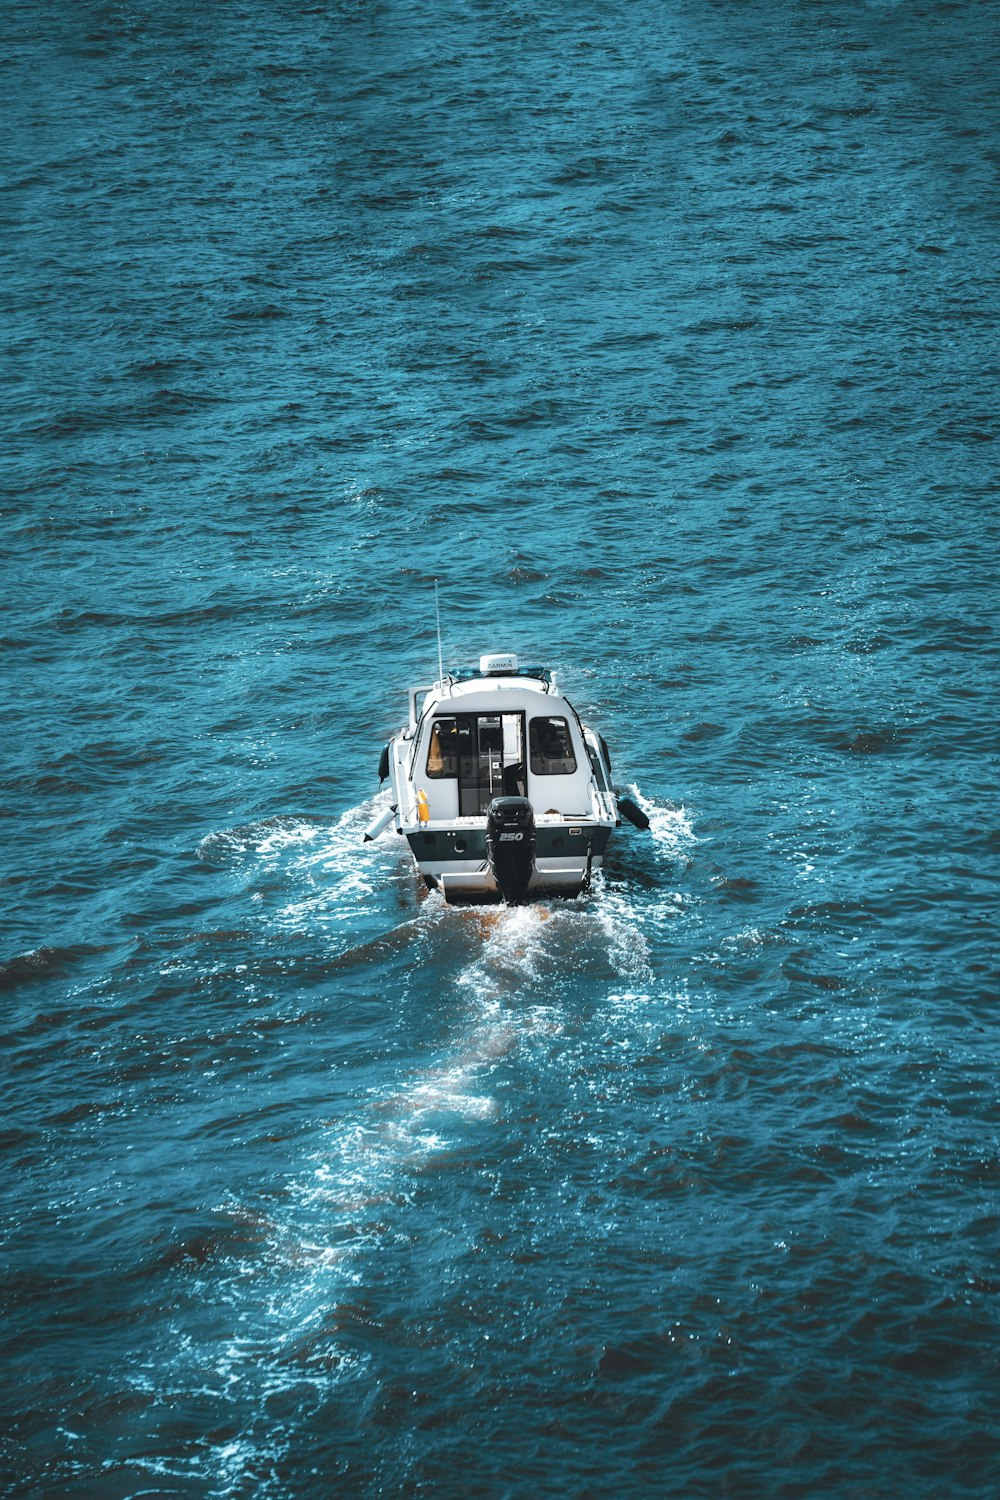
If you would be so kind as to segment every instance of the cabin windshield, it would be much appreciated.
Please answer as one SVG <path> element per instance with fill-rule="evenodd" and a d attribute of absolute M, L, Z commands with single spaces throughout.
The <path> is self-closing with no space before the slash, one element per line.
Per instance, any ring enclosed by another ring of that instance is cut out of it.
<path fill-rule="evenodd" d="M 524 713 L 476 714 L 435 717 L 432 722 L 426 762 L 426 775 L 431 780 L 458 780 L 459 816 L 477 816 L 484 813 L 493 797 L 502 795 L 525 796 Z"/>

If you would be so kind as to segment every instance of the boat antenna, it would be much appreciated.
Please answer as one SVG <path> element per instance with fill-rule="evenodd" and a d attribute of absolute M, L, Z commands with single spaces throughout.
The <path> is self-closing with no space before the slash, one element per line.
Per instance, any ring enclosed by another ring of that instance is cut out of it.
<path fill-rule="evenodd" d="M 435 577 L 434 583 L 435 587 L 435 604 L 439 670 L 439 676 L 438 681 L 443 685 L 444 681 L 440 617 L 439 598 L 438 581 Z"/>

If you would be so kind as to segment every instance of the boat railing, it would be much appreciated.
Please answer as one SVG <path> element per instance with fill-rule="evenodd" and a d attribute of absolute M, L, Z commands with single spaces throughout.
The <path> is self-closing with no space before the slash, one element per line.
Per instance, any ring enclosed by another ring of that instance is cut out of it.
<path fill-rule="evenodd" d="M 517 668 L 498 674 L 512 679 L 524 678 L 543 682 L 547 688 L 551 688 L 554 674 L 550 669 L 538 666 L 518 666 Z M 449 674 L 452 681 L 463 682 L 483 678 L 483 673 L 477 668 L 457 670 Z"/>
<path fill-rule="evenodd" d="M 417 705 L 418 696 L 430 693 L 439 684 L 424 684 L 410 687 L 408 692 L 409 708 L 409 720 L 408 727 L 412 734 L 416 729 L 418 724 Z"/>

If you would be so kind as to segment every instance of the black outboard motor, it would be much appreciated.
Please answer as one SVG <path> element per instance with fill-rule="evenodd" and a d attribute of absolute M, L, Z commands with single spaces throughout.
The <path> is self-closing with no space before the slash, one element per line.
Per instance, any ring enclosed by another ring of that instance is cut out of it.
<path fill-rule="evenodd" d="M 488 863 L 505 904 L 516 905 L 523 901 L 534 868 L 535 846 L 535 829 L 532 805 L 525 797 L 494 797 L 487 810 L 486 846 Z"/>

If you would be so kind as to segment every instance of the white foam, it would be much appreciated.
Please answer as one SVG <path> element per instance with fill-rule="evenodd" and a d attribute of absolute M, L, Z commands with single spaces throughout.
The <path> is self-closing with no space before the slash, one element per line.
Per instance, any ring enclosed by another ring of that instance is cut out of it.
<path fill-rule="evenodd" d="M 260 822 L 231 829 L 216 830 L 203 838 L 198 845 L 198 853 L 200 858 L 213 859 L 249 854 L 262 859 L 283 853 L 288 849 L 310 842 L 320 834 L 320 825 L 306 820 L 292 818 L 272 817 Z"/>
<path fill-rule="evenodd" d="M 665 804 L 645 796 L 635 784 L 631 784 L 627 789 L 650 822 L 648 833 L 659 853 L 672 860 L 686 859 L 693 845 L 698 843 L 690 817 L 685 808 Z"/>
<path fill-rule="evenodd" d="M 298 822 L 287 826 L 277 828 L 256 843 L 255 852 L 262 857 L 283 853 L 288 849 L 313 842 L 320 834 L 319 825 L 303 822 Z"/>
<path fill-rule="evenodd" d="M 278 910 L 274 920 L 285 929 L 347 922 L 378 900 L 389 882 L 401 875 L 408 852 L 399 840 L 387 838 L 364 844 L 363 835 L 373 819 L 390 806 L 389 792 L 385 789 L 343 812 L 333 825 L 296 820 L 285 821 L 271 820 L 260 825 L 212 835 L 202 843 L 202 850 L 217 855 L 219 851 L 250 855 L 268 864 L 285 863 L 290 875 L 306 887 L 303 891 Z"/>
<path fill-rule="evenodd" d="M 597 920 L 606 937 L 610 959 L 617 973 L 624 978 L 647 981 L 651 978 L 649 947 L 643 928 L 644 916 L 622 891 L 607 888 L 602 882 L 596 907 Z"/>

